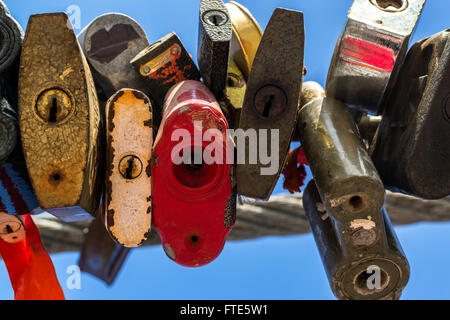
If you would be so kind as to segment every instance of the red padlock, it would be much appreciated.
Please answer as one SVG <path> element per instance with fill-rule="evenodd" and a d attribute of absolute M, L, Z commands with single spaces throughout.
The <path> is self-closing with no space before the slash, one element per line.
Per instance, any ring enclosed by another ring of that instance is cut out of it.
<path fill-rule="evenodd" d="M 233 187 L 232 176 L 234 153 L 234 144 L 228 131 L 229 126 L 218 103 L 209 89 L 198 81 L 188 80 L 175 85 L 168 93 L 165 101 L 163 119 L 154 146 L 152 169 L 153 211 L 153 222 L 160 235 L 166 254 L 178 264 L 190 267 L 198 267 L 212 262 L 222 251 L 228 234 L 234 224 L 236 209 L 236 193 Z"/>

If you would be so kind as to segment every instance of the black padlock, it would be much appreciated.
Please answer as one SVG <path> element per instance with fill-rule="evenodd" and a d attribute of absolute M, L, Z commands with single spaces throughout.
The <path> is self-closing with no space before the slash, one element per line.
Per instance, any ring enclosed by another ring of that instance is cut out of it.
<path fill-rule="evenodd" d="M 185 80 L 201 80 L 200 72 L 179 38 L 173 31 L 143 50 L 135 57 L 130 62 L 136 72 L 144 79 L 147 86 L 147 90 L 151 95 L 154 105 L 158 107 L 154 109 L 161 111 L 167 92 L 176 84 Z M 156 112 L 154 119 L 155 128 L 158 128 L 162 117 L 162 112 Z"/>
<path fill-rule="evenodd" d="M 77 36 L 82 49 L 92 70 L 96 85 L 101 88 L 107 100 L 119 90 L 125 88 L 136 89 L 147 93 L 145 84 L 143 80 L 135 71 L 130 62 L 141 50 L 148 46 L 148 40 L 144 31 L 137 22 L 128 16 L 117 13 L 110 13 L 99 16 L 94 20 Z"/>
<path fill-rule="evenodd" d="M 251 152 L 251 144 L 244 140 L 237 143 L 237 182 L 238 194 L 254 198 L 269 199 L 285 163 L 296 124 L 302 86 L 304 50 L 304 31 L 303 12 L 278 8 L 274 12 L 266 28 L 255 57 L 247 84 L 247 88 L 241 113 L 239 127 L 247 137 L 254 135 L 253 145 L 259 152 L 260 157 L 259 161 L 253 161 L 252 157 L 258 152 Z M 261 152 L 266 145 L 268 151 L 272 149 L 272 141 L 277 144 L 278 151 L 270 157 L 277 157 L 278 164 L 274 170 L 261 161 Z M 278 134 L 278 139 L 274 138 Z M 246 147 L 242 151 L 242 146 Z"/>
<path fill-rule="evenodd" d="M 347 106 L 339 101 L 328 97 L 315 99 L 300 109 L 298 127 L 304 151 L 322 198 L 329 212 L 339 221 L 348 221 L 349 215 L 380 211 L 384 203 L 385 197 L 385 190 L 373 163 L 361 138 L 357 127 Z"/>
<path fill-rule="evenodd" d="M 410 270 L 408 262 L 404 254 L 384 208 L 363 215 L 348 213 L 353 218 L 347 222 L 339 222 L 328 213 L 318 191 L 314 181 L 311 181 L 304 192 L 303 199 L 303 206 L 320 254 L 333 293 L 340 299 L 364 300 L 387 299 L 399 299 L 401 294 L 409 279 Z"/>
<path fill-rule="evenodd" d="M 384 183 L 391 191 L 398 191 L 428 199 L 436 199 L 444 197 L 450 194 L 450 45 L 450 30 L 446 30 L 431 37 L 418 42 L 410 49 L 393 92 L 385 107 L 385 111 L 374 142 L 372 146 L 372 157 Z"/>
<path fill-rule="evenodd" d="M 218 100 L 222 100 L 224 96 L 226 87 L 229 57 L 230 45 L 232 37 L 232 26 L 230 17 L 227 9 L 222 0 L 202 0 L 200 4 L 200 14 L 198 46 L 198 62 L 201 75 L 205 84 L 213 93 Z"/>

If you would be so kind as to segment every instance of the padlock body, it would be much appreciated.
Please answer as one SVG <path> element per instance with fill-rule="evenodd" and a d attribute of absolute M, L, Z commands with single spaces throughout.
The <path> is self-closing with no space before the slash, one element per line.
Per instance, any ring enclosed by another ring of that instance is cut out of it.
<path fill-rule="evenodd" d="M 226 237 L 235 221 L 236 197 L 232 191 L 231 176 L 232 162 L 227 162 L 227 156 L 233 158 L 233 144 L 227 132 L 228 124 L 213 95 L 204 85 L 196 81 L 184 81 L 173 87 L 168 93 L 165 104 L 163 120 L 154 145 L 152 169 L 153 201 L 153 223 L 161 238 L 166 254 L 177 263 L 184 266 L 195 267 L 204 265 L 213 261 L 221 252 L 225 243 Z M 207 141 L 208 130 L 213 133 L 214 141 Z M 214 149 L 215 159 L 208 158 L 210 148 Z M 180 140 L 180 136 L 187 137 Z"/>
<path fill-rule="evenodd" d="M 19 79 L 19 116 L 21 136 L 26 163 L 33 187 L 41 207 L 64 219 L 70 220 L 86 219 L 98 209 L 100 195 L 100 180 L 98 176 L 99 155 L 100 113 L 94 83 L 87 63 L 82 53 L 67 15 L 63 13 L 35 15 L 30 17 L 21 58 L 21 65 Z"/>
<path fill-rule="evenodd" d="M 349 213 L 365 214 L 367 212 L 377 212 L 381 210 L 385 199 L 385 192 L 383 184 L 362 141 L 355 123 L 346 105 L 331 98 L 319 98 L 306 105 L 300 110 L 298 127 L 304 151 L 324 203 L 333 216 L 340 221 L 349 221 Z"/>
<path fill-rule="evenodd" d="M 341 223 L 332 217 L 327 211 L 318 191 L 315 182 L 311 181 L 304 193 L 303 200 L 303 206 L 320 254 L 332 290 L 337 298 L 345 300 L 372 300 L 399 299 L 403 290 L 409 279 L 409 265 L 384 208 L 366 215 L 352 215 L 352 221 Z"/>
<path fill-rule="evenodd" d="M 355 0 L 349 13 L 347 24 L 343 33 L 339 39 L 333 56 L 328 75 L 326 88 L 327 96 L 335 98 L 347 104 L 352 105 L 363 111 L 378 114 L 382 112 L 382 103 L 385 96 L 389 94 L 391 90 L 405 57 L 409 39 L 421 13 L 425 0 L 399 0 L 397 6 L 385 6 L 384 1 L 378 0 Z"/>
<path fill-rule="evenodd" d="M 389 189 L 428 199 L 437 199 L 442 198 L 450 194 L 450 48 L 450 32 L 447 30 L 418 42 L 410 49 L 391 97 L 387 102 L 381 123 L 372 146 L 372 157 L 384 183 Z"/>

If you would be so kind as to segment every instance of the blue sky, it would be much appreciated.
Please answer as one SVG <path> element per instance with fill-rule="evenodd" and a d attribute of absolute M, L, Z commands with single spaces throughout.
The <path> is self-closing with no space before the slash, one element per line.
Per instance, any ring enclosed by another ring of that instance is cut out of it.
<path fill-rule="evenodd" d="M 208 266 L 198 269 L 189 269 L 178 266 L 168 259 L 160 247 L 142 248 L 132 251 L 114 285 L 110 287 L 88 275 L 82 275 L 81 290 L 68 290 L 65 284 L 68 277 L 67 267 L 77 263 L 79 253 L 56 254 L 52 256 L 58 276 L 68 299 L 335 299 L 330 289 L 312 235 L 282 237 L 238 242 L 228 242 L 220 257 Z M 78 0 L 4 0 L 17 20 L 25 28 L 30 14 L 65 11 L 71 5 L 78 5 L 81 9 L 81 23 L 83 27 L 100 14 L 111 12 L 121 12 L 129 15 L 139 22 L 146 32 L 150 42 L 155 41 L 171 31 L 176 31 L 188 50 L 195 58 L 197 48 L 198 8 L 199 0 Z M 275 7 L 281 7 L 303 11 L 306 29 L 305 62 L 309 72 L 304 80 L 314 80 L 324 85 L 329 65 L 336 41 L 343 29 L 352 0 L 240 0 L 253 14 L 264 29 Z M 450 277 L 444 276 L 450 267 L 450 259 L 448 247 L 450 243 L 450 223 L 424 224 L 395 228 L 411 265 L 411 278 L 403 295 L 403 299 L 450 299 Z M 441 31 L 449 27 L 450 0 L 428 0 L 422 16 L 411 43 Z M 0 299 L 13 299 L 13 294 L 4 264 L 0 261 Z M 274 193 L 283 191 L 278 185 Z"/>

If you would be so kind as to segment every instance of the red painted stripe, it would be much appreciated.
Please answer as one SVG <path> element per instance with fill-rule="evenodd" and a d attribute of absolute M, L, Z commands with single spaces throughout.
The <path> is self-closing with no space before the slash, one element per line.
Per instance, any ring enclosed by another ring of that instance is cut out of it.
<path fill-rule="evenodd" d="M 374 43 L 350 37 L 348 37 L 344 40 L 343 49 L 343 57 L 345 61 L 364 67 L 371 69 L 378 69 L 383 71 L 390 72 L 393 70 L 395 61 L 395 54 L 393 50 L 384 46 Z M 349 58 L 357 61 L 346 60 Z"/>

